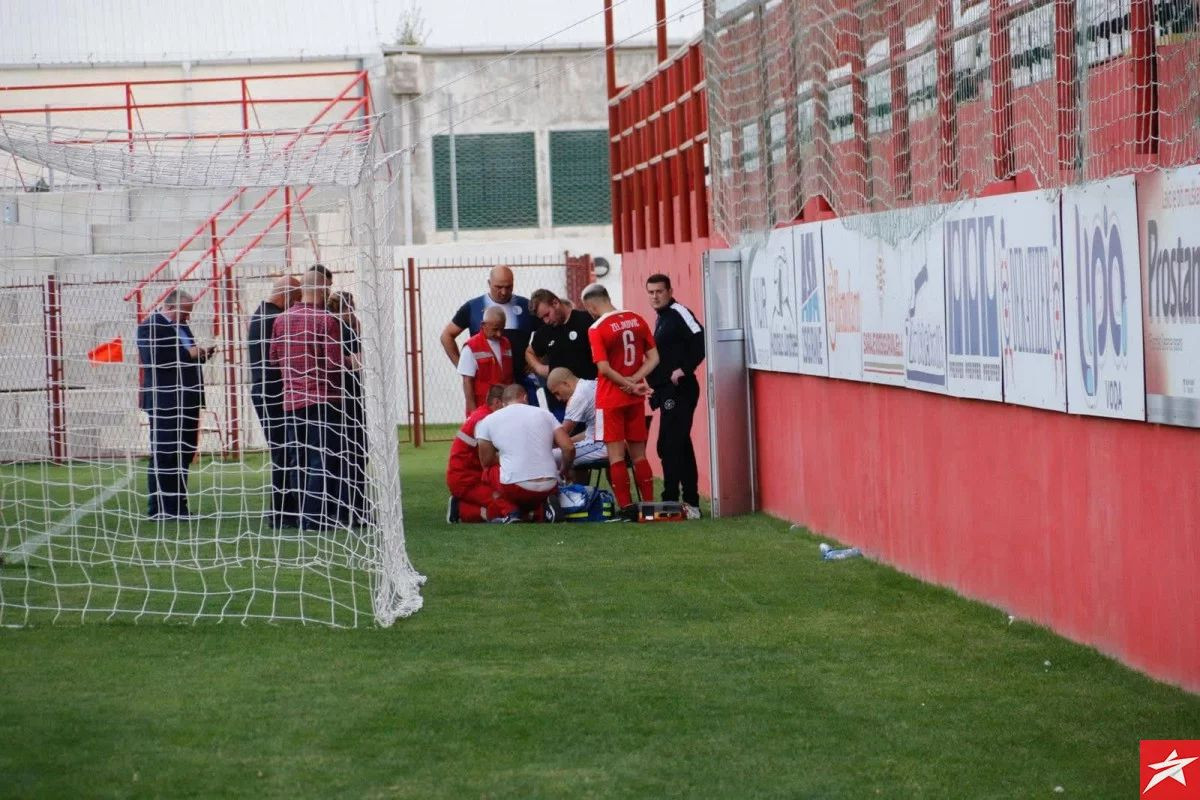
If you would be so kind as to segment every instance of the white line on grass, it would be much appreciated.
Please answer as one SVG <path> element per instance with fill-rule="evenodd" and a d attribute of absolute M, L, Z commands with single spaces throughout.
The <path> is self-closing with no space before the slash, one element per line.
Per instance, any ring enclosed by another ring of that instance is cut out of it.
<path fill-rule="evenodd" d="M 53 537 L 58 536 L 72 529 L 79 520 L 90 514 L 128 486 L 134 476 L 127 472 L 119 481 L 106 487 L 102 492 L 74 510 L 70 515 L 45 532 L 27 539 L 19 546 L 4 555 L 13 563 L 21 563 L 34 554 Z"/>

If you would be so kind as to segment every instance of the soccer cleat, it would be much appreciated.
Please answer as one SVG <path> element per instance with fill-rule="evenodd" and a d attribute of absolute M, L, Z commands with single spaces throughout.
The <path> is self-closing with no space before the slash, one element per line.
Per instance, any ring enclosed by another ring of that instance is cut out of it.
<path fill-rule="evenodd" d="M 460 521 L 459 510 L 459 503 L 457 498 L 451 496 L 447 504 L 446 521 L 451 524 L 457 523 Z"/>
<path fill-rule="evenodd" d="M 697 520 L 702 517 L 702 513 L 700 507 L 684 503 L 683 506 L 687 521 L 688 520 Z"/>
<path fill-rule="evenodd" d="M 555 495 L 545 501 L 543 509 L 543 522 L 552 523 L 558 522 L 561 518 L 561 511 Z"/>
<path fill-rule="evenodd" d="M 489 523 L 494 524 L 512 524 L 519 523 L 523 521 L 519 513 L 514 512 L 507 515 L 490 520 Z"/>

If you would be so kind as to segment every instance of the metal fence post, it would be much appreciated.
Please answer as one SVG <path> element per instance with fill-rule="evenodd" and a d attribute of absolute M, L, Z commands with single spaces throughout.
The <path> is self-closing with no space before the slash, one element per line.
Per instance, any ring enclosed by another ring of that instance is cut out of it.
<path fill-rule="evenodd" d="M 62 317 L 61 288 L 55 275 L 45 277 L 43 288 L 43 305 L 45 345 L 49 448 L 52 461 L 59 464 L 65 461 L 67 450 L 66 441 L 65 396 L 62 344 Z"/>
<path fill-rule="evenodd" d="M 410 373 L 410 416 L 413 447 L 420 447 L 423 442 L 423 424 L 421 374 L 421 354 L 419 312 L 420 307 L 417 280 L 418 276 L 414 258 L 408 257 L 407 264 L 408 324 L 410 341 L 408 350 Z"/>
<path fill-rule="evenodd" d="M 450 182 L 451 219 L 454 242 L 458 240 L 459 226 L 458 195 L 456 155 L 456 143 L 454 125 L 454 107 L 452 95 L 447 95 L 447 108 L 449 120 L 448 131 Z"/>

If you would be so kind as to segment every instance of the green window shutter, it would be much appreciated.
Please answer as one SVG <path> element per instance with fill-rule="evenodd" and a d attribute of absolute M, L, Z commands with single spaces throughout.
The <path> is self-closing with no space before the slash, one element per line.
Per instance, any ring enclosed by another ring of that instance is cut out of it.
<path fill-rule="evenodd" d="M 550 168 L 553 226 L 571 225 L 608 224 L 611 220 L 609 156 L 609 134 L 607 130 L 585 130 L 581 131 L 550 131 Z"/>
<path fill-rule="evenodd" d="M 536 160 L 534 133 L 478 134 L 455 135 L 455 158 L 457 174 L 459 229 L 538 227 Z M 453 228 L 450 185 L 450 162 L 449 135 L 436 135 L 433 142 L 434 183 L 437 230 L 449 230 Z"/>

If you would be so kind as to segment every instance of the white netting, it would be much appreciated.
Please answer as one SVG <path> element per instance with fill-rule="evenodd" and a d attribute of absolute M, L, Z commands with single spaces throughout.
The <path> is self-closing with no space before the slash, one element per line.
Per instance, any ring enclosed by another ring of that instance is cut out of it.
<path fill-rule="evenodd" d="M 1200 159 L 1200 85 L 1194 78 L 1200 58 L 1196 0 L 1024 0 L 1000 4 L 970 0 L 763 2 L 709 2 L 705 38 L 705 67 L 709 98 L 714 226 L 727 241 L 758 240 L 775 225 L 795 220 L 807 203 L 822 197 L 849 226 L 873 225 L 872 235 L 896 240 L 933 221 L 926 213 L 865 217 L 867 213 L 954 203 L 977 195 L 990 184 L 1024 172 L 1033 186 L 1053 188 L 1146 169 L 1188 164 Z"/>
<path fill-rule="evenodd" d="M 210 189 L 216 187 L 272 187 L 318 185 L 357 186 L 378 117 L 312 124 L 296 129 L 217 132 L 199 135 L 162 132 L 87 129 L 33 124 L 0 118 L 0 148 L 23 160 L 63 172 L 85 182 L 128 187 L 165 187 Z"/>
<path fill-rule="evenodd" d="M 67 173 L 63 185 L 94 184 L 94 189 L 6 194 L 0 239 L 0 544 L 0 624 L 119 618 L 294 620 L 340 626 L 391 622 L 420 608 L 420 577 L 405 552 L 397 441 L 404 372 L 395 368 L 405 329 L 394 320 L 403 299 L 390 241 L 397 197 L 390 162 L 378 144 L 376 118 L 358 118 L 318 129 L 264 131 L 247 141 L 168 133 L 135 148 L 57 130 L 50 135 L 10 124 L 0 134 L 0 149 Z M 275 409 L 254 402 L 250 358 L 251 321 L 279 275 L 298 275 L 317 262 L 333 271 L 332 290 L 352 296 L 355 313 L 338 319 L 338 345 L 362 360 L 334 370 L 337 413 L 279 424 L 274 448 L 267 434 Z M 139 381 L 152 366 L 139 362 L 138 345 L 155 336 L 137 328 L 164 295 L 181 288 L 197 300 L 189 323 L 197 345 L 216 349 L 204 366 L 204 404 L 196 421 L 180 410 L 151 415 L 139 409 Z M 179 474 L 154 455 L 179 453 L 188 476 L 183 505 L 172 507 L 162 476 Z M 197 444 L 194 458 L 163 433 L 168 418 L 178 418 Z"/>

